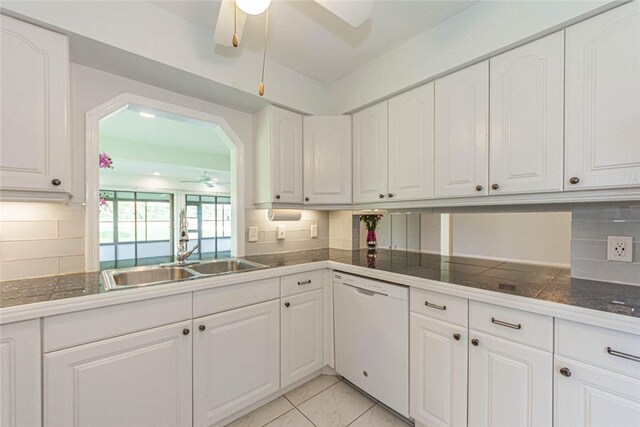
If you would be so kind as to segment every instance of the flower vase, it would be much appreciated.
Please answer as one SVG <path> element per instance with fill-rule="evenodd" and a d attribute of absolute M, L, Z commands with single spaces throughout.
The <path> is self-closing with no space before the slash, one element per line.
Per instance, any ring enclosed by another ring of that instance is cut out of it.
<path fill-rule="evenodd" d="M 368 230 L 367 235 L 366 241 L 368 249 L 371 250 L 375 250 L 377 247 L 377 235 L 375 230 Z"/>

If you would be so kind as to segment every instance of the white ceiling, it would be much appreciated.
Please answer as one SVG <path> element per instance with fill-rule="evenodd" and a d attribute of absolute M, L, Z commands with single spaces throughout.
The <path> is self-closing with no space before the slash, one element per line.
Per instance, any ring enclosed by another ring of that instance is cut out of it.
<path fill-rule="evenodd" d="M 412 37 L 433 27 L 470 6 L 479 0 L 468 1 L 448 0 L 443 1 L 421 0 L 376 0 L 370 19 L 357 28 L 352 27 L 312 0 L 273 0 L 269 12 L 269 38 L 267 50 L 268 57 L 302 74 L 328 85 Z M 213 31 L 220 6 L 219 0 L 200 1 L 182 0 L 152 1 L 153 4 L 194 24 Z M 262 52 L 263 47 L 264 15 L 248 16 L 240 48 L 256 52 Z M 212 40 L 212 48 L 222 55 L 234 56 L 242 53 L 231 47 L 213 46 Z M 261 64 L 256 64 L 258 71 Z"/>

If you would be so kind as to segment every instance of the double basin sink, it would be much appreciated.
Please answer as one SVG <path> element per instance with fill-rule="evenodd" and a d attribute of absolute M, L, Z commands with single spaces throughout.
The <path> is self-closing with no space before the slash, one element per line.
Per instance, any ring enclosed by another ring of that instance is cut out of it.
<path fill-rule="evenodd" d="M 201 278 L 248 271 L 265 268 L 269 266 L 238 259 L 224 259 L 194 263 L 189 263 L 182 266 L 175 264 L 107 270 L 102 272 L 104 287 L 107 291 L 111 290 L 132 288 Z"/>

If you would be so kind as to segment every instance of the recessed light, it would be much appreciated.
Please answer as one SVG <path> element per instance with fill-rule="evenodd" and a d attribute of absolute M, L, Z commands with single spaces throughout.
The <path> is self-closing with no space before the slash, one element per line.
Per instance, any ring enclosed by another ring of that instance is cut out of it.
<path fill-rule="evenodd" d="M 211 179 L 215 182 L 216 182 L 219 180 L 216 178 Z"/>
<path fill-rule="evenodd" d="M 145 118 L 155 118 L 155 115 L 147 112 L 139 112 L 139 115 Z"/>
<path fill-rule="evenodd" d="M 153 172 L 153 175 L 156 176 L 160 176 L 160 173 L 158 172 Z"/>

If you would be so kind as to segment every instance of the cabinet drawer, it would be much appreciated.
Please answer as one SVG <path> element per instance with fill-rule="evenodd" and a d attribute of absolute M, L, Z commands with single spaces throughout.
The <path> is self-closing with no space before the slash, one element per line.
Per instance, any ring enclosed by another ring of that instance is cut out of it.
<path fill-rule="evenodd" d="M 603 367 L 609 370 L 616 371 L 640 379 L 640 335 L 617 331 L 562 319 L 556 319 L 556 354 Z"/>
<path fill-rule="evenodd" d="M 278 278 L 270 279 L 226 286 L 195 292 L 193 295 L 193 318 L 217 313 L 258 303 L 274 299 L 279 298 L 279 282 Z"/>
<path fill-rule="evenodd" d="M 470 301 L 469 308 L 469 328 L 474 330 L 483 332 L 534 347 L 549 351 L 553 351 L 553 318 L 548 316 L 533 313 L 475 301 Z"/>
<path fill-rule="evenodd" d="M 43 333 L 43 351 L 47 352 L 100 340 L 191 319 L 192 315 L 191 293 L 185 293 L 171 296 L 86 310 L 53 316 L 45 317 Z"/>
<path fill-rule="evenodd" d="M 411 288 L 410 293 L 410 305 L 411 311 L 416 313 L 457 325 L 462 326 L 466 328 L 468 323 L 468 299 L 415 288 Z"/>
<path fill-rule="evenodd" d="M 281 296 L 284 297 L 312 290 L 323 289 L 324 285 L 324 270 L 317 270 L 314 271 L 284 276 L 281 277 Z"/>

